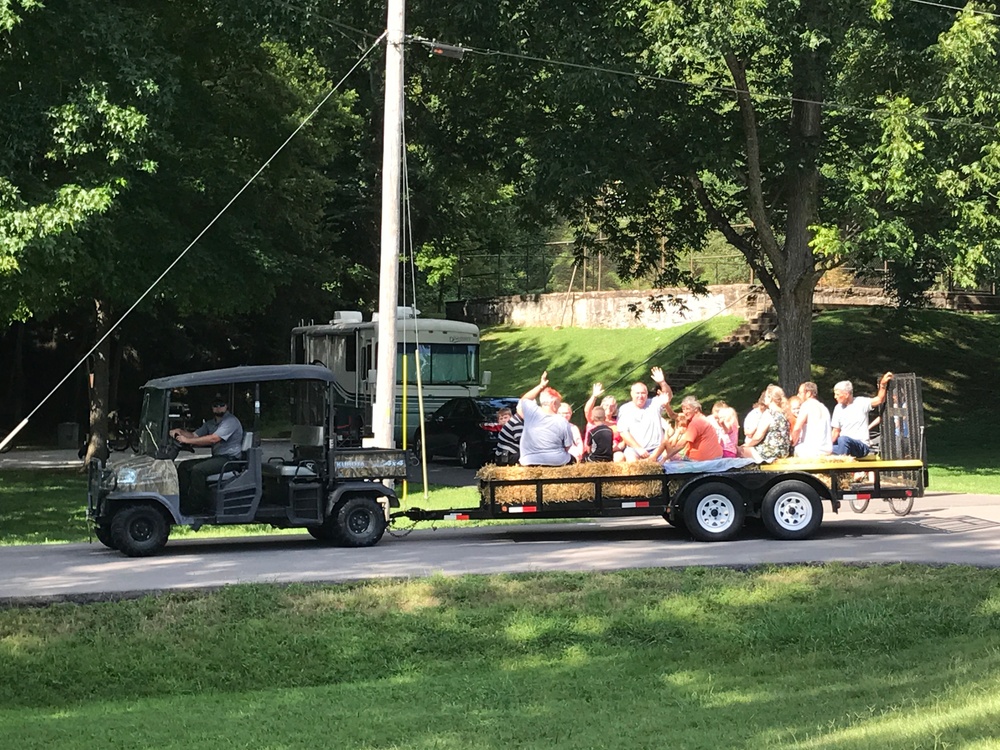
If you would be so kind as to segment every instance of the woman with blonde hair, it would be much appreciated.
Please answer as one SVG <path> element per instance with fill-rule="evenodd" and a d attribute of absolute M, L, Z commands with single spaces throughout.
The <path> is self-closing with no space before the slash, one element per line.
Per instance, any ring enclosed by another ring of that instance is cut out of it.
<path fill-rule="evenodd" d="M 790 429 L 788 415 L 788 404 L 784 392 L 779 386 L 771 384 L 764 391 L 763 398 L 765 409 L 761 414 L 753 433 L 747 436 L 744 445 L 740 447 L 740 455 L 764 462 L 789 456 L 790 450 Z"/>

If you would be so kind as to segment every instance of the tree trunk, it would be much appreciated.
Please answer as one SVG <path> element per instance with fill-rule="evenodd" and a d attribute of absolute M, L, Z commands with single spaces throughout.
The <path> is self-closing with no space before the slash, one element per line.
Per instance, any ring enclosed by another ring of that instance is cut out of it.
<path fill-rule="evenodd" d="M 815 282 L 811 274 L 800 277 L 797 283 L 782 283 L 777 300 L 773 298 L 778 319 L 778 364 L 780 384 L 788 396 L 794 394 L 801 383 L 811 380 L 811 349 L 813 301 Z"/>
<path fill-rule="evenodd" d="M 85 460 L 89 462 L 93 456 L 106 461 L 110 453 L 108 446 L 108 402 L 110 382 L 110 372 L 109 361 L 111 350 L 111 338 L 104 339 L 92 356 L 89 387 L 90 405 L 89 438 Z M 96 323 L 95 328 L 98 338 L 102 338 L 110 326 L 111 316 L 109 306 L 101 300 L 95 300 Z"/>

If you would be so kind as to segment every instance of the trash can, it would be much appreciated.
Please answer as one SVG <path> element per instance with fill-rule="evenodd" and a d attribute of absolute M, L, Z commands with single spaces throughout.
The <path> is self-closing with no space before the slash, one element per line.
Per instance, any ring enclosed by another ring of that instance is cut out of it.
<path fill-rule="evenodd" d="M 58 424 L 57 439 L 57 446 L 61 449 L 74 449 L 79 448 L 79 423 L 74 423 L 65 422 Z"/>

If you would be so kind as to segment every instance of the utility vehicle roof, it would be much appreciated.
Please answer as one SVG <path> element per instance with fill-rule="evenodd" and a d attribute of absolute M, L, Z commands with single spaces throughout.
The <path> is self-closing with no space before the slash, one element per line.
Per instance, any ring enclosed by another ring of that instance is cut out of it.
<path fill-rule="evenodd" d="M 316 365 L 289 364 L 283 365 L 244 366 L 175 375 L 149 380 L 142 388 L 161 390 L 208 385 L 219 385 L 289 380 L 316 380 L 328 383 L 336 382 L 333 373 L 325 367 Z"/>

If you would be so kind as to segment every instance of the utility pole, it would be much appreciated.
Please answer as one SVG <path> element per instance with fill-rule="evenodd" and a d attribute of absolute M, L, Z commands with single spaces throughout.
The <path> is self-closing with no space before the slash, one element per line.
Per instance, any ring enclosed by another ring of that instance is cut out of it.
<path fill-rule="evenodd" d="M 394 448 L 394 429 L 397 341 L 398 276 L 401 230 L 401 178 L 403 91 L 403 51 L 405 20 L 405 0 L 388 0 L 383 150 L 380 279 L 376 390 L 373 408 L 373 434 L 376 447 Z"/>

